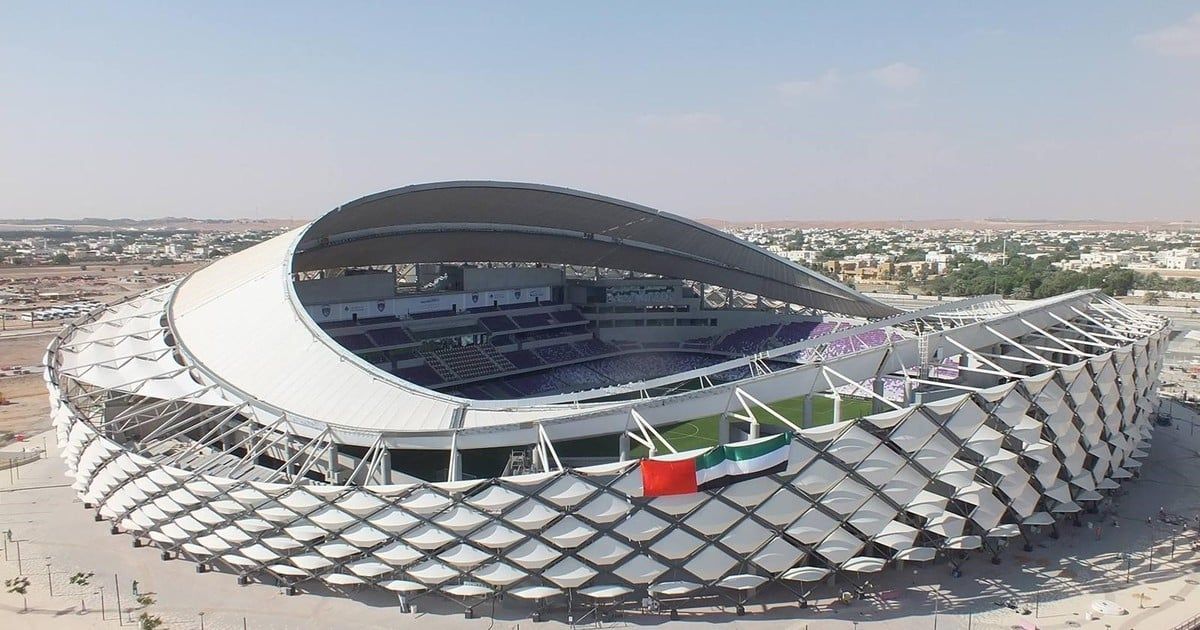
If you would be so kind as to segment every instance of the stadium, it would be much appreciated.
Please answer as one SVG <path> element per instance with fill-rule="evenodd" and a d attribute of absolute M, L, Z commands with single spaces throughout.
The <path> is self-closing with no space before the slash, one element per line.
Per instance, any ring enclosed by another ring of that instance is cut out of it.
<path fill-rule="evenodd" d="M 385 589 L 409 603 L 433 596 L 471 606 L 505 594 L 540 612 L 647 600 L 666 611 L 711 597 L 742 605 L 767 586 L 786 589 L 803 602 L 819 589 L 863 593 L 871 574 L 905 563 L 942 564 L 955 574 L 974 558 L 1000 562 L 1004 548 L 1049 536 L 1135 476 L 1147 448 L 1168 324 L 1091 290 L 1015 305 L 988 295 L 904 312 L 736 238 L 681 217 L 598 195 L 540 185 L 493 182 L 450 182 L 406 187 L 350 201 L 309 224 L 215 262 L 175 283 L 94 310 L 67 327 L 48 348 L 45 377 L 59 444 L 78 498 L 113 530 L 196 566 L 299 591 Z"/>

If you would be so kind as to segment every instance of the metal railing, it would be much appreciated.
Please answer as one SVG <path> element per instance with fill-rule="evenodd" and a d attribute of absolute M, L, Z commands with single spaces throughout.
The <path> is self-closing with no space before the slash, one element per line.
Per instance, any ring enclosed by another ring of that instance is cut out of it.
<path fill-rule="evenodd" d="M 1200 627 L 1200 612 L 1182 623 L 1175 626 L 1172 630 L 1195 630 Z"/>

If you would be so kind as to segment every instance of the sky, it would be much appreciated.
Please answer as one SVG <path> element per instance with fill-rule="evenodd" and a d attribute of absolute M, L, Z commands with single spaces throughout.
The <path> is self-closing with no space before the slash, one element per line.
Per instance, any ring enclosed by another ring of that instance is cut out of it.
<path fill-rule="evenodd" d="M 0 217 L 315 217 L 351 199 L 412 183 L 466 179 L 538 182 L 595 192 L 695 218 L 741 220 L 1029 218 L 1129 220 L 1200 220 L 1200 2 L 604 2 L 241 2 L 55 3 L 8 0 L 0 4 Z"/>

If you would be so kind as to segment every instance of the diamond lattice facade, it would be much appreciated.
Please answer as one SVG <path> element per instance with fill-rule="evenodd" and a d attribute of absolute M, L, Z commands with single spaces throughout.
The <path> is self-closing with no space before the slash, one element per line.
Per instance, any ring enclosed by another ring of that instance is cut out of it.
<path fill-rule="evenodd" d="M 537 600 L 568 591 L 598 598 L 677 595 L 723 588 L 740 590 L 775 581 L 802 595 L 832 574 L 850 584 L 899 561 L 961 560 L 973 549 L 997 554 L 1002 546 L 1087 508 L 1134 474 L 1147 449 L 1167 322 L 1137 313 L 1096 292 L 1082 292 L 1017 307 L 976 299 L 862 323 L 920 332 L 835 356 L 822 354 L 836 339 L 810 341 L 811 359 L 783 369 L 749 370 L 745 379 L 649 398 L 588 402 L 470 405 L 396 381 L 370 383 L 337 370 L 356 369 L 368 380 L 382 378 L 331 347 L 288 295 L 292 258 L 305 237 L 302 230 L 221 261 L 191 277 L 100 310 L 64 330 L 49 348 L 45 375 L 59 444 L 77 495 L 112 527 L 184 558 L 248 578 L 269 577 L 294 585 L 316 580 L 337 588 L 366 584 L 407 594 L 440 593 L 469 598 L 502 592 Z M 643 498 L 640 463 L 624 449 L 603 464 L 563 465 L 554 447 L 565 440 L 608 434 L 644 436 L 653 448 L 659 428 L 714 412 L 748 423 L 753 438 L 761 431 L 792 431 L 787 470 L 703 493 Z M 774 412 L 774 401 L 824 392 L 840 400 L 847 387 L 876 407 L 860 418 L 817 426 Z M 525 473 L 471 478 L 456 463 L 492 443 L 532 445 L 536 467 Z M 449 457 L 447 481 L 426 481 L 403 475 L 391 458 L 415 444 Z M 888 373 L 939 387 L 897 402 L 861 383 Z M 947 353 L 959 357 L 962 376 L 939 380 L 915 367 Z M 329 389 L 317 401 L 293 385 L 320 381 Z M 294 357 L 325 354 L 316 364 Z M 262 345 L 244 342 L 257 333 Z"/>

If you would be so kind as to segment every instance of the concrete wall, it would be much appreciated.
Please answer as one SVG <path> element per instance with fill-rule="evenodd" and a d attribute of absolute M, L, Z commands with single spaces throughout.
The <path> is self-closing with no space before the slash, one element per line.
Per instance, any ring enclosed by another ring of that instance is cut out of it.
<path fill-rule="evenodd" d="M 564 283 L 564 276 L 561 268 L 553 267 L 541 268 L 463 268 L 463 289 L 470 292 L 519 287 L 549 286 L 553 287 L 560 286 Z"/>
<path fill-rule="evenodd" d="M 373 300 L 395 296 L 395 291 L 393 274 L 386 272 L 303 281 L 295 283 L 297 294 L 303 304 L 361 301 Z"/>

